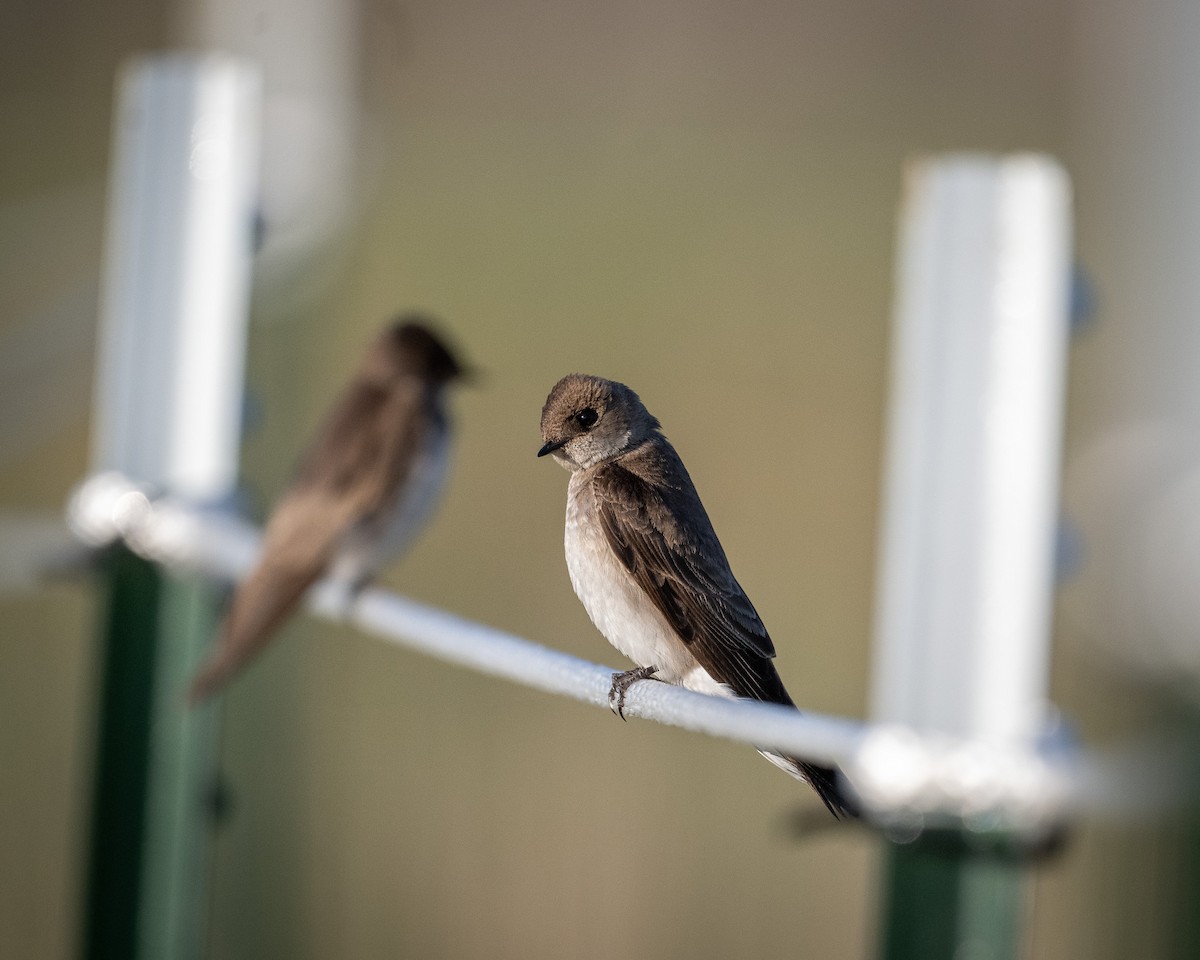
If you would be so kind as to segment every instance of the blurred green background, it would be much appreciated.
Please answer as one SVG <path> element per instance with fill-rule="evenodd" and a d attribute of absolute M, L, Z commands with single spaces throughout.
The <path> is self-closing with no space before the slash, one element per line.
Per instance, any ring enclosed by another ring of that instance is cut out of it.
<path fill-rule="evenodd" d="M 328 160 L 273 222 L 270 190 L 249 353 L 244 483 L 260 516 L 371 334 L 398 308 L 432 311 L 486 377 L 457 397 L 457 465 L 441 513 L 411 554 L 384 577 L 389 587 L 590 659 L 625 666 L 591 626 L 571 591 L 561 553 L 566 474 L 536 457 L 541 401 L 559 375 L 580 370 L 623 380 L 639 391 L 687 462 L 737 573 L 777 641 L 779 669 L 799 703 L 818 712 L 865 715 L 895 214 L 905 160 L 940 149 L 1043 150 L 1064 158 L 1078 175 L 1081 225 L 1098 222 L 1087 187 L 1091 158 L 1070 126 L 1078 106 L 1078 6 L 1061 0 L 768 2 L 362 2 L 337 20 L 355 67 L 335 98 L 355 107 Z M 874 941 L 878 846 L 865 831 L 832 828 L 798 839 L 789 819 L 818 802 L 747 748 L 634 721 L 485 678 L 301 616 L 226 696 L 221 764 L 235 804 L 216 841 L 209 952 L 213 958 L 536 957 L 867 957 Z M 322 67 L 288 43 L 321 14 L 316 4 L 167 6 L 145 0 L 7 0 L 0 18 L 0 337 L 4 338 L 0 487 L 10 535 L 59 507 L 88 466 L 88 408 L 115 68 L 133 52 L 215 43 L 253 56 L 271 48 L 266 82 L 280 118 L 310 94 Z M 12 550 L 0 615 L 0 956 L 54 960 L 76 953 L 94 708 L 95 594 L 85 577 L 25 584 Z M 1064 856 L 1039 868 L 1030 890 L 1029 956 L 1048 959 L 1168 956 L 1175 842 L 1160 823 L 1082 822 Z M 1056 698 L 1090 738 L 1116 735 L 1161 712 L 1161 701 L 1092 648 L 1070 620 L 1060 630 L 1054 673 Z M 1103 384 L 1083 343 L 1072 379 L 1072 424 L 1079 425 Z M 288 170 L 286 138 L 269 148 L 269 169 Z M 308 213 L 325 218 L 316 240 L 302 232 Z"/>

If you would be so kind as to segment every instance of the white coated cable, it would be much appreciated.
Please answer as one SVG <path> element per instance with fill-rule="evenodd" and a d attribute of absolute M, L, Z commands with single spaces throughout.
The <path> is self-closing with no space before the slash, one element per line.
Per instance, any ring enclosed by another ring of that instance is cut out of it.
<path fill-rule="evenodd" d="M 916 816 L 934 823 L 940 814 L 962 819 L 981 828 L 1037 831 L 1053 823 L 1072 800 L 1074 777 L 1069 766 L 1052 758 L 974 742 L 921 737 L 899 726 L 869 726 L 850 720 L 797 711 L 778 705 L 708 696 L 661 682 L 633 684 L 625 701 L 624 714 L 842 766 L 869 809 L 882 820 L 910 821 Z M 310 592 L 309 609 L 328 619 L 352 624 L 377 637 L 465 667 L 556 694 L 607 707 L 613 670 L 441 610 L 371 587 L 347 606 L 341 590 L 323 583 Z M 122 539 L 135 553 L 165 566 L 232 581 L 246 575 L 257 557 L 260 535 L 255 528 L 229 513 L 197 508 L 137 486 L 119 474 L 105 473 L 91 477 L 74 493 L 67 520 L 78 538 L 95 547 Z"/>

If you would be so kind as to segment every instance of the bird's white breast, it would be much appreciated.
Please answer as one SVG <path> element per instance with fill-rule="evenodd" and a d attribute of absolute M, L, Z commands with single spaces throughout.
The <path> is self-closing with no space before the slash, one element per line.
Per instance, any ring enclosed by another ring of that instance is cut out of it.
<path fill-rule="evenodd" d="M 439 425 L 431 428 L 429 438 L 414 461 L 409 476 L 381 542 L 381 551 L 387 560 L 397 556 L 409 547 L 413 539 L 428 522 L 440 498 L 449 469 L 450 457 L 450 439 L 449 430 Z"/>
<path fill-rule="evenodd" d="M 409 472 L 381 529 L 377 527 L 357 530 L 350 534 L 336 556 L 332 571 L 332 578 L 352 584 L 364 577 L 372 577 L 384 566 L 401 555 L 428 521 L 440 497 L 448 471 L 450 459 L 450 430 L 438 425 L 432 427 L 420 450 L 415 455 Z"/>
<path fill-rule="evenodd" d="M 595 626 L 616 649 L 640 666 L 658 667 L 657 678 L 708 693 L 728 694 L 727 689 L 714 681 L 699 665 L 686 646 L 612 551 L 600 525 L 594 499 L 584 478 L 585 470 L 572 474 L 568 492 L 565 531 L 566 562 L 573 588 Z"/>

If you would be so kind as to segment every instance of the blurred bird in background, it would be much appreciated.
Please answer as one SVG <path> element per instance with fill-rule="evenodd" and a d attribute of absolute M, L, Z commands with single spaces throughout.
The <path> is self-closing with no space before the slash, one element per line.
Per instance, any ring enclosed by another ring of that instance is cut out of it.
<path fill-rule="evenodd" d="M 624 384 L 576 373 L 560 380 L 548 396 L 541 415 L 542 446 L 537 456 L 551 455 L 570 472 L 564 545 L 571 583 L 593 622 L 614 647 L 639 665 L 636 669 L 614 674 L 609 704 L 622 716 L 627 687 L 639 679 L 657 679 L 708 694 L 794 705 L 771 661 L 776 652 L 764 625 L 733 573 L 685 466 L 637 395 Z M 843 788 L 838 769 L 762 749 L 762 755 L 794 777 L 811 785 L 834 817 L 857 816 L 857 803 Z"/>
<path fill-rule="evenodd" d="M 314 583 L 326 575 L 345 588 L 348 600 L 362 590 L 385 565 L 402 554 L 430 517 L 447 474 L 451 430 L 446 408 L 446 388 L 465 374 L 451 349 L 418 317 L 403 317 L 383 331 L 372 343 L 354 377 L 336 403 L 317 436 L 302 459 L 296 476 L 269 517 L 259 564 L 236 591 L 212 655 L 192 681 L 187 700 L 194 705 L 211 696 L 263 648 Z"/>

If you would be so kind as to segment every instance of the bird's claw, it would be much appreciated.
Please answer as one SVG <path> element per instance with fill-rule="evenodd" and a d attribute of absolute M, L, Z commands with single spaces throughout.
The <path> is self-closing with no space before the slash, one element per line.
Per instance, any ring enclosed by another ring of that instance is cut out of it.
<path fill-rule="evenodd" d="M 654 675 L 659 668 L 652 665 L 614 673 L 608 699 L 609 699 L 610 709 L 624 720 L 626 719 L 623 712 L 625 697 L 630 686 L 638 680 L 655 679 Z"/>

